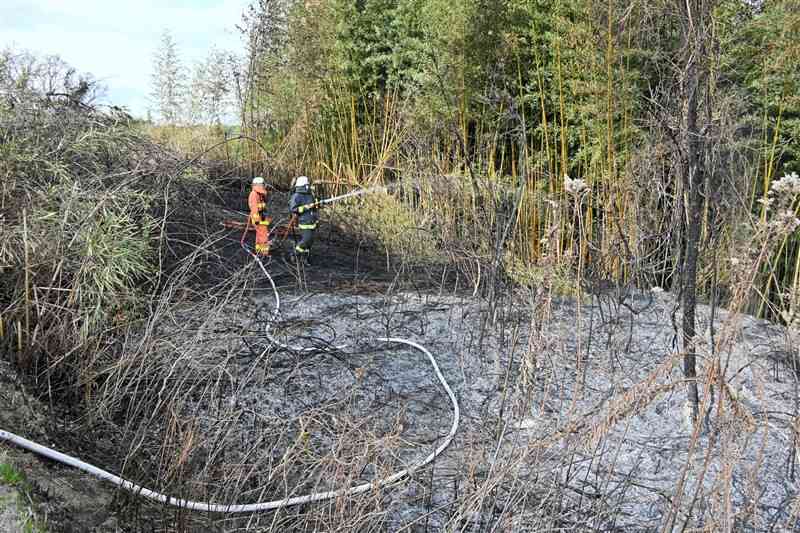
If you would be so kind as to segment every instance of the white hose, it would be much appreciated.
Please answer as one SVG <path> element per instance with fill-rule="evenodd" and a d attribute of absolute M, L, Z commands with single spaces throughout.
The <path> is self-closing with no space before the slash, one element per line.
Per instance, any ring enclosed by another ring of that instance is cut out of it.
<path fill-rule="evenodd" d="M 280 312 L 281 302 L 277 288 L 273 279 L 258 256 L 252 253 L 249 249 L 245 248 L 254 258 L 260 267 L 270 284 L 276 299 L 276 304 L 266 325 L 264 332 L 267 339 L 276 346 L 283 349 L 296 352 L 308 352 L 319 351 L 320 349 L 316 347 L 292 347 L 278 340 L 271 334 L 270 329 L 272 322 L 278 320 L 281 314 Z M 347 344 L 342 344 L 325 349 L 332 349 L 341 350 L 347 347 Z"/>
<path fill-rule="evenodd" d="M 449 446 L 458 428 L 460 417 L 460 410 L 456 397 L 444 377 L 433 355 L 421 345 L 405 339 L 389 337 L 379 337 L 375 341 L 403 344 L 423 352 L 429 359 L 438 379 L 450 398 L 453 408 L 453 421 L 450 431 L 441 444 L 431 453 L 421 461 L 382 479 L 361 484 L 353 487 L 258 503 L 229 505 L 204 502 L 198 502 L 171 497 L 151 490 L 115 475 L 107 471 L 7 431 L 0 429 L 0 439 L 53 460 L 81 470 L 112 483 L 139 496 L 173 506 L 191 510 L 220 513 L 241 513 L 272 510 L 285 507 L 358 494 L 390 485 L 424 467 Z M 280 298 L 275 283 L 258 257 L 254 256 L 270 282 L 276 299 L 275 317 L 279 312 Z"/>

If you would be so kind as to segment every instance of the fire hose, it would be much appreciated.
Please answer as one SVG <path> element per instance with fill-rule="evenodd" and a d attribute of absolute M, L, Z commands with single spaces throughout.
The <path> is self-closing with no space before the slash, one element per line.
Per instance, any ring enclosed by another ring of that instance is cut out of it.
<path fill-rule="evenodd" d="M 391 337 L 376 337 L 375 341 L 379 342 L 405 345 L 425 354 L 429 360 L 438 380 L 449 397 L 453 410 L 453 421 L 449 433 L 434 451 L 416 463 L 384 478 L 350 487 L 263 502 L 244 504 L 224 504 L 193 501 L 169 496 L 152 490 L 73 457 L 24 438 L 11 432 L 0 429 L 0 441 L 6 441 L 19 447 L 61 463 L 83 471 L 114 484 L 141 497 L 172 506 L 198 511 L 218 513 L 242 513 L 273 510 L 286 507 L 342 497 L 352 496 L 391 485 L 412 474 L 430 463 L 449 446 L 457 431 L 460 419 L 460 410 L 456 397 L 443 375 L 433 355 L 423 346 L 407 339 Z M 275 306 L 272 313 L 273 318 L 280 316 L 280 297 L 273 279 L 259 257 L 242 242 L 242 246 L 255 260 L 269 282 L 275 298 Z M 269 325 L 267 325 L 267 338 L 279 346 L 286 347 L 273 339 L 269 334 Z"/>

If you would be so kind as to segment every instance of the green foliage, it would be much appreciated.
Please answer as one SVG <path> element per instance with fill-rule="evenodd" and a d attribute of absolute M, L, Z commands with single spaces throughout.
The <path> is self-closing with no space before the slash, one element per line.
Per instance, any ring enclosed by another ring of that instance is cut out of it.
<path fill-rule="evenodd" d="M 107 114 L 67 102 L 53 101 L 34 91 L 15 92 L 18 82 L 13 77 L 0 86 L 18 103 L 0 115 L 0 151 L 0 272 L 0 316 L 6 335 L 0 338 L 0 347 L 24 369 L 47 368 L 47 383 L 68 395 L 81 392 L 78 383 L 90 390 L 92 378 L 83 373 L 91 361 L 104 357 L 113 359 L 115 333 L 142 315 L 149 302 L 147 297 L 157 291 L 157 281 L 167 265 L 162 247 L 165 228 L 156 226 L 169 218 L 190 208 L 195 218 L 194 206 L 169 203 L 170 188 L 206 185 L 205 178 L 188 172 L 170 177 L 175 171 L 175 158 L 141 135 L 136 126 L 117 114 Z"/>
<path fill-rule="evenodd" d="M 679 184 L 675 181 L 676 144 L 667 132 L 677 132 L 678 65 L 683 48 L 681 17 L 674 3 L 665 1 L 638 4 L 617 0 L 499 0 L 323 0 L 295 3 L 286 12 L 287 41 L 265 65 L 261 79 L 271 81 L 254 102 L 270 118 L 259 132 L 277 152 L 275 163 L 284 169 L 350 185 L 378 179 L 454 176 L 465 198 L 447 200 L 457 206 L 447 223 L 488 226 L 489 235 L 498 236 L 502 230 L 491 226 L 508 214 L 509 203 L 479 192 L 508 180 L 512 189 L 524 174 L 527 180 L 509 248 L 515 251 L 514 267 L 545 259 L 542 242 L 549 240 L 549 257 L 572 262 L 579 247 L 597 274 L 615 279 L 629 276 L 619 251 L 629 245 L 652 258 L 651 276 L 672 277 L 681 232 L 675 231 L 673 215 L 681 209 Z M 780 0 L 758 4 L 741 0 L 719 1 L 709 30 L 719 49 L 708 50 L 714 87 L 713 108 L 700 107 L 716 124 L 708 133 L 713 152 L 715 196 L 706 198 L 703 235 L 722 234 L 718 221 L 742 216 L 736 196 L 758 200 L 775 177 L 797 168 L 800 115 L 796 0 Z M 589 192 L 578 213 L 565 209 L 564 175 L 586 181 Z M 470 250 L 485 249 L 488 258 L 492 247 L 476 241 Z M 431 203 L 428 215 L 439 216 L 442 206 Z M 647 235 L 659 235 L 658 242 L 636 243 Z M 712 278 L 701 274 L 701 287 Z M 464 233 L 456 227 L 447 235 Z"/>
<path fill-rule="evenodd" d="M 14 467 L 11 463 L 4 461 L 0 461 L 0 484 L 11 486 L 17 486 L 21 484 L 25 481 L 25 477 L 23 473 Z"/>
<path fill-rule="evenodd" d="M 765 151 L 763 155 L 771 175 L 781 176 L 786 173 L 800 171 L 800 71 L 797 67 L 800 62 L 800 42 L 797 37 L 800 27 L 800 4 L 792 0 L 769 2 L 759 11 L 745 3 L 730 0 L 723 3 L 718 12 L 722 39 L 723 61 L 721 69 L 728 84 L 740 90 L 749 107 L 750 115 L 747 119 L 751 127 L 760 129 L 765 140 Z"/>
<path fill-rule="evenodd" d="M 421 26 L 420 9 L 423 4 L 422 0 L 335 0 L 333 9 L 337 20 L 336 49 L 338 66 L 351 89 L 362 94 L 380 95 L 387 91 L 410 90 L 418 83 L 425 63 L 424 37 Z"/>
<path fill-rule="evenodd" d="M 62 271 L 72 279 L 73 292 L 68 302 L 78 310 L 81 317 L 81 336 L 83 341 L 100 331 L 117 312 L 135 309 L 140 305 L 141 294 L 135 288 L 153 272 L 153 251 L 151 237 L 156 223 L 147 213 L 148 199 L 146 195 L 128 190 L 112 195 L 87 194 L 74 185 L 59 184 L 43 193 L 37 207 L 31 212 L 30 247 L 45 252 L 52 246 L 62 259 Z"/>
<path fill-rule="evenodd" d="M 102 180 L 88 174 L 103 169 L 103 160 L 119 148 L 114 131 L 89 130 L 72 142 L 63 142 L 63 159 L 40 159 L 39 152 L 44 148 L 28 138 L 18 144 L 27 148 L 17 153 L 8 153 L 6 170 L 16 177 L 5 190 L 7 214 L 13 222 L 0 232 L 0 256 L 3 266 L 11 272 L 0 284 L 0 293 L 6 301 L 17 302 L 10 313 L 21 301 L 24 290 L 23 275 L 28 273 L 28 299 L 32 298 L 31 287 L 43 287 L 36 300 L 71 309 L 75 314 L 75 320 L 67 321 L 49 313 L 37 314 L 42 328 L 50 320 L 57 320 L 64 343 L 72 336 L 64 324 L 73 324 L 81 343 L 100 332 L 119 309 L 135 308 L 142 282 L 152 271 L 153 247 L 151 237 L 154 221 L 148 212 L 150 204 L 149 196 L 130 187 L 106 188 Z M 65 284 L 53 292 L 53 282 Z"/>

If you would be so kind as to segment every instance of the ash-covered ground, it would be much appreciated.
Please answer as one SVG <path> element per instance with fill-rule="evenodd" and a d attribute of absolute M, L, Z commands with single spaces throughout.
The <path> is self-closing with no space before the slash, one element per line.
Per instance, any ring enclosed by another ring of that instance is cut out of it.
<path fill-rule="evenodd" d="M 474 295 L 455 264 L 429 268 L 397 261 L 366 236 L 329 225 L 321 230 L 312 267 L 300 270 L 283 258 L 287 243 L 277 247 L 268 271 L 275 277 L 282 302 L 280 318 L 272 319 L 273 296 L 259 269 L 238 245 L 241 235 L 231 231 L 216 255 L 185 271 L 206 283 L 197 293 L 175 290 L 167 304 L 154 306 L 141 331 L 122 340 L 124 358 L 109 371 L 108 383 L 129 387 L 106 395 L 124 400 L 116 434 L 91 439 L 105 448 L 88 454 L 82 445 L 59 439 L 56 446 L 169 495 L 219 503 L 251 503 L 337 489 L 382 479 L 423 459 L 442 442 L 452 425 L 452 408 L 425 355 L 409 347 L 376 340 L 380 337 L 400 337 L 420 343 L 432 352 L 461 406 L 460 426 L 451 445 L 433 463 L 393 486 L 362 494 L 241 517 L 177 511 L 124 494 L 65 467 L 47 465 L 41 478 L 75 479 L 81 495 L 89 485 L 104 497 L 83 502 L 85 521 L 102 531 L 124 530 L 255 531 L 543 531 L 554 530 L 665 531 L 682 530 L 789 531 L 797 529 L 797 415 L 800 404 L 797 336 L 766 322 L 717 310 L 711 328 L 711 308 L 699 308 L 701 421 L 696 427 L 687 422 L 677 306 L 671 294 L 647 292 L 585 297 L 583 302 L 552 298 L 546 290 L 501 289 L 495 299 Z M 22 430 L 28 418 L 13 400 L 0 416 L 6 428 Z"/>
<path fill-rule="evenodd" d="M 454 442 L 433 464 L 393 487 L 351 498 L 250 519 L 250 524 L 283 523 L 292 529 L 345 527 L 347 513 L 362 530 L 413 531 L 535 531 L 558 528 L 640 531 L 705 527 L 755 531 L 790 530 L 795 526 L 795 425 L 798 397 L 796 346 L 781 327 L 716 309 L 714 328 L 710 328 L 710 308 L 701 307 L 699 315 L 705 337 L 701 360 L 702 422 L 692 427 L 685 406 L 686 390 L 677 334 L 672 324 L 681 322 L 670 294 L 644 293 L 619 301 L 594 298 L 579 306 L 573 301 L 556 301 L 521 293 L 492 305 L 475 296 L 429 291 L 412 292 L 387 285 L 368 290 L 327 292 L 299 291 L 293 281 L 280 289 L 283 315 L 269 324 L 275 340 L 294 349 L 280 349 L 262 333 L 274 301 L 265 289 L 246 305 L 258 319 L 241 323 L 246 341 L 226 364 L 234 378 L 222 410 L 199 404 L 210 429 L 235 412 L 241 445 L 231 461 L 251 464 L 247 500 L 272 500 L 379 480 L 422 459 L 440 443 L 452 424 L 452 408 L 425 355 L 412 349 L 375 340 L 379 337 L 402 337 L 423 344 L 432 352 L 459 401 L 462 417 Z M 313 266 L 299 277 L 314 276 Z"/>

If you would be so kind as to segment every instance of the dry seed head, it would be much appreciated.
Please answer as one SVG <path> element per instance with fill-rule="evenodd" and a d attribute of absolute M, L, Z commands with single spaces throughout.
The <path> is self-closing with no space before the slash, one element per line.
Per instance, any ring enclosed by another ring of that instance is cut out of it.
<path fill-rule="evenodd" d="M 757 203 L 764 205 L 767 210 L 769 210 L 769 209 L 773 203 L 773 198 L 761 198 L 757 200 Z"/>
<path fill-rule="evenodd" d="M 783 235 L 793 233 L 800 225 L 800 220 L 794 215 L 793 211 L 786 209 L 781 209 L 770 223 L 770 229 L 778 234 Z"/>
<path fill-rule="evenodd" d="M 800 176 L 794 172 L 786 175 L 782 178 L 773 182 L 770 188 L 770 193 L 777 195 L 788 195 L 795 196 L 800 194 Z"/>
<path fill-rule="evenodd" d="M 581 179 L 571 179 L 568 175 L 564 175 L 564 187 L 566 192 L 573 195 L 577 195 L 583 193 L 588 189 L 588 185 L 586 184 L 585 180 Z"/>

